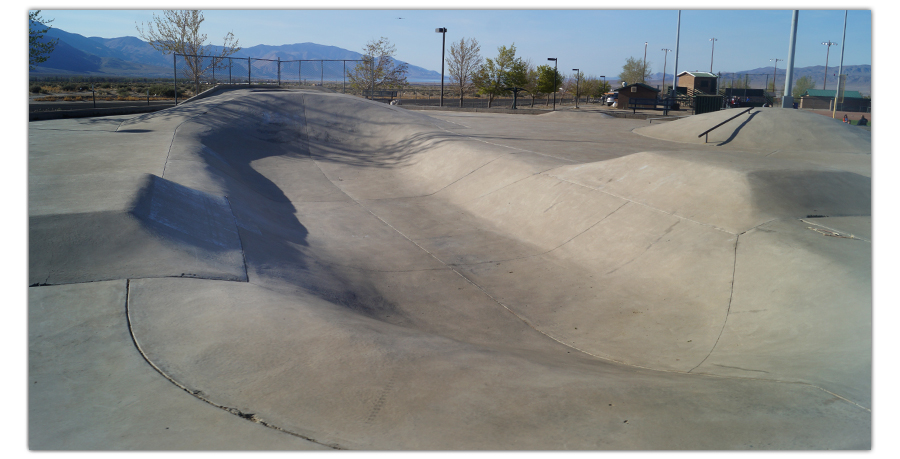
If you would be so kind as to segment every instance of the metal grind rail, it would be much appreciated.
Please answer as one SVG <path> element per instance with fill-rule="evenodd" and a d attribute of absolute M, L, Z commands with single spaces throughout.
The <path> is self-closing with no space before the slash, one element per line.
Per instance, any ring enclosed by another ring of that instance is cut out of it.
<path fill-rule="evenodd" d="M 702 133 L 698 135 L 698 138 L 706 135 L 705 143 L 708 143 L 708 133 L 737 118 L 738 117 L 751 111 L 755 107 L 751 107 L 746 110 L 724 121 Z"/>

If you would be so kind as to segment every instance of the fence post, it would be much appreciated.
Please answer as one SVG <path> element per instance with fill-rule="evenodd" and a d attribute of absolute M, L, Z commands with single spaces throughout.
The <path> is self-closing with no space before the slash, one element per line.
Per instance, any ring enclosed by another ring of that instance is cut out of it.
<path fill-rule="evenodd" d="M 302 85 L 302 60 L 298 60 L 298 88 L 303 86 Z"/>
<path fill-rule="evenodd" d="M 321 71 L 321 75 L 320 86 L 324 88 L 324 60 L 321 60 L 320 63 Z"/>
<path fill-rule="evenodd" d="M 346 60 L 344 60 L 343 63 L 342 85 L 342 93 L 345 94 L 346 92 Z"/>
<path fill-rule="evenodd" d="M 232 58 L 229 57 L 229 85 L 233 84 L 232 83 Z"/>
<path fill-rule="evenodd" d="M 251 66 L 252 66 L 250 57 L 248 57 L 248 87 L 252 86 L 251 85 Z"/>
<path fill-rule="evenodd" d="M 281 86 L 280 75 L 281 77 L 281 64 L 280 57 L 278 57 L 277 60 L 277 82 L 278 86 Z"/>

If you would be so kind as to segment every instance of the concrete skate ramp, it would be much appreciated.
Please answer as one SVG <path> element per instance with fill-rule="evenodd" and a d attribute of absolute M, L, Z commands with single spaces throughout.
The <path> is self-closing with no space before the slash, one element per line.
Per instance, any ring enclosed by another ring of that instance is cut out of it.
<path fill-rule="evenodd" d="M 672 122 L 656 124 L 634 130 L 639 134 L 670 141 L 699 144 L 730 145 L 747 149 L 774 151 L 780 150 L 789 151 L 829 152 L 871 154 L 871 136 L 869 131 L 844 123 L 840 120 L 801 110 L 788 110 L 771 107 L 751 108 L 748 114 L 739 116 L 711 132 L 707 136 L 697 137 L 702 133 L 746 110 L 744 108 L 718 111 L 689 117 Z"/>
<path fill-rule="evenodd" d="M 142 357 L 177 387 L 234 415 L 326 446 L 351 449 L 869 449 L 871 428 L 871 171 L 858 159 L 862 150 L 834 151 L 824 158 L 796 143 L 780 147 L 792 154 L 764 155 L 739 147 L 744 129 L 724 146 L 695 148 L 660 140 L 651 150 L 584 164 L 554 156 L 554 152 L 505 147 L 501 140 L 465 135 L 440 118 L 339 94 L 306 91 L 234 91 L 205 99 L 202 112 L 168 125 L 165 112 L 138 117 L 122 125 L 133 130 L 174 130 L 160 178 L 150 175 L 126 213 L 142 235 L 126 238 L 133 251 L 115 248 L 120 266 L 144 258 L 156 243 L 211 261 L 219 269 L 182 279 L 179 259 L 152 273 L 116 269 L 96 270 L 91 259 L 64 248 L 66 227 L 79 227 L 58 213 L 32 218 L 31 238 L 56 240 L 48 254 L 32 248 L 32 279 L 62 270 L 73 274 L 55 284 L 111 278 L 107 271 L 119 270 L 127 280 L 126 302 L 130 330 Z M 781 120 L 776 132 L 811 122 L 795 110 Z M 102 232 L 119 223 L 94 214 L 78 214 Z M 626 135 L 650 136 L 691 119 L 638 129 Z M 110 250 L 101 240 L 82 238 L 74 242 L 97 252 Z M 541 129 L 541 115 L 521 120 Z M 163 201 L 168 217 L 152 213 Z M 241 255 L 241 271 L 234 264 L 236 247 Z"/>
<path fill-rule="evenodd" d="M 149 174 L 138 179 L 134 194 L 123 208 L 103 211 L 41 215 L 31 216 L 29 224 L 31 234 L 29 251 L 30 263 L 29 284 L 60 284 L 128 278 L 177 276 L 230 280 L 246 280 L 239 239 L 233 216 L 226 199 L 200 192 Z"/>

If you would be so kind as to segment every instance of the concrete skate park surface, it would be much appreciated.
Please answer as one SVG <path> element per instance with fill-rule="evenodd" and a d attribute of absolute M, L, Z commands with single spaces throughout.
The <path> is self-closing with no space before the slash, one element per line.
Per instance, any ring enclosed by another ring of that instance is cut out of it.
<path fill-rule="evenodd" d="M 230 91 L 152 114 L 29 123 L 29 447 L 36 450 L 346 449 L 369 450 L 802 450 L 871 448 L 871 133 L 798 110 L 756 109 L 713 132 L 707 144 L 696 136 L 736 112 L 710 113 L 659 124 L 574 112 L 529 116 L 411 111 L 346 95 L 312 91 L 246 89 Z"/>

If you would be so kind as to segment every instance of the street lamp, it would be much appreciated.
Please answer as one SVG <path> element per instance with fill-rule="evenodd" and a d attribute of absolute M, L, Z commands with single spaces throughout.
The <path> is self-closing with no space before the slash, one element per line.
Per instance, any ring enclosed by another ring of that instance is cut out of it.
<path fill-rule="evenodd" d="M 580 70 L 578 69 L 572 69 L 576 74 L 576 91 L 575 106 L 576 110 L 578 107 L 578 103 L 579 91 L 578 91 L 580 76 Z"/>
<path fill-rule="evenodd" d="M 667 57 L 667 53 L 671 51 L 673 51 L 669 49 L 663 48 L 662 51 L 664 51 L 664 61 L 663 76 L 662 80 L 663 82 L 663 86 L 665 85 L 665 81 L 666 77 L 665 72 L 666 74 Z"/>
<path fill-rule="evenodd" d="M 441 87 L 440 102 L 440 106 L 443 107 L 444 83 L 444 65 L 445 47 L 445 43 L 447 28 L 436 28 L 435 31 L 437 33 L 442 33 L 442 56 Z"/>
<path fill-rule="evenodd" d="M 824 42 L 823 41 L 822 45 L 826 45 L 827 49 L 826 57 L 825 72 L 825 79 L 823 82 L 823 90 L 826 90 L 825 85 L 827 81 L 828 56 L 830 51 L 830 47 L 834 45 L 837 45 L 839 43 L 835 43 L 830 41 Z"/>
<path fill-rule="evenodd" d="M 647 48 L 648 42 L 645 42 L 645 46 L 644 57 L 642 72 L 641 81 L 642 83 L 646 83 L 645 79 L 646 71 L 646 60 Z"/>
<path fill-rule="evenodd" d="M 779 61 L 783 61 L 783 59 L 780 59 L 774 58 L 769 60 L 775 62 L 775 68 L 773 72 L 773 97 L 777 95 L 777 91 L 774 90 L 777 86 L 776 82 L 777 72 L 777 62 Z"/>
<path fill-rule="evenodd" d="M 712 38 L 708 40 L 712 42 L 711 62 L 710 67 L 710 73 L 714 72 L 713 71 L 714 48 L 715 41 L 717 41 L 717 39 L 716 38 Z"/>
<path fill-rule="evenodd" d="M 553 105 L 553 109 L 555 112 L 556 92 L 556 87 L 558 86 L 557 77 L 558 73 L 557 71 L 558 65 L 557 58 L 548 58 L 548 61 L 554 61 L 554 92 Z"/>

